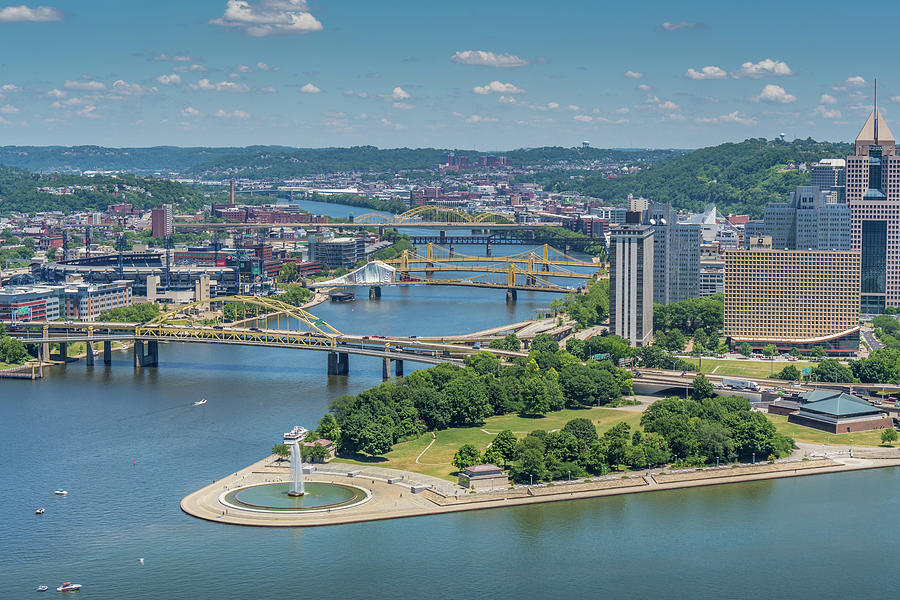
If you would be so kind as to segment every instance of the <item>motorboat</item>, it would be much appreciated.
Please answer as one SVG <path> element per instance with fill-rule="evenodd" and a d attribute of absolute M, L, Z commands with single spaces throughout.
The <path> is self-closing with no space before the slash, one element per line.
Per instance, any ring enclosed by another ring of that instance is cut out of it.
<path fill-rule="evenodd" d="M 66 490 L 62 489 L 58 489 L 53 493 L 56 495 L 64 496 L 68 494 L 68 493 Z"/>
<path fill-rule="evenodd" d="M 36 509 L 35 513 L 36 515 L 40 515 L 44 514 L 45 510 L 43 507 L 39 507 L 41 508 Z"/>
<path fill-rule="evenodd" d="M 75 591 L 81 589 L 83 585 L 69 582 L 65 582 L 57 588 L 57 592 Z"/>
<path fill-rule="evenodd" d="M 303 441 L 308 433 L 307 429 L 300 426 L 296 426 L 289 432 L 284 433 L 283 438 L 285 442 Z"/>
<path fill-rule="evenodd" d="M 198 406 L 203 405 L 207 403 L 207 399 L 204 398 L 199 401 L 195 401 L 193 404 L 193 406 Z"/>
<path fill-rule="evenodd" d="M 46 591 L 50 588 L 49 587 L 45 585 L 39 585 L 41 586 L 37 586 L 35 591 L 41 592 Z"/>

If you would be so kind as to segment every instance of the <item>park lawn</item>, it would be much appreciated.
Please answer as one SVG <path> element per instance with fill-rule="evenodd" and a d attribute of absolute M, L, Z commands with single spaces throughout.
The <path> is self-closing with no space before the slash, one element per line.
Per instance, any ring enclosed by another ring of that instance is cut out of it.
<path fill-rule="evenodd" d="M 703 358 L 702 363 L 702 373 L 729 376 L 761 378 L 770 378 L 779 372 L 787 365 L 793 365 L 799 370 L 808 366 L 815 366 L 816 363 L 805 361 L 775 361 L 771 366 L 769 361 L 753 360 L 739 360 Z M 695 358 L 687 358 L 686 360 L 696 366 L 699 361 Z"/>
<path fill-rule="evenodd" d="M 775 424 L 778 432 L 788 436 L 793 436 L 794 441 L 818 444 L 850 446 L 851 439 L 855 446 L 881 446 L 881 430 L 839 434 L 832 434 L 790 423 L 787 416 L 766 414 L 767 418 Z"/>
<path fill-rule="evenodd" d="M 536 429 L 552 430 L 560 429 L 570 420 L 581 417 L 591 419 L 601 434 L 619 422 L 627 422 L 633 429 L 639 427 L 641 413 L 604 408 L 592 408 L 581 410 L 564 410 L 552 413 L 542 418 L 528 418 L 515 415 L 502 415 L 488 418 L 483 426 L 450 429 L 434 432 L 434 436 L 429 432 L 414 440 L 398 443 L 380 462 L 376 459 L 362 461 L 337 457 L 336 462 L 364 465 L 372 465 L 415 472 L 454 481 L 456 468 L 450 463 L 459 447 L 468 443 L 483 451 L 499 431 L 510 428 L 519 438 Z M 426 448 L 428 449 L 416 463 L 416 460 Z M 434 444 L 428 447 L 434 439 Z"/>

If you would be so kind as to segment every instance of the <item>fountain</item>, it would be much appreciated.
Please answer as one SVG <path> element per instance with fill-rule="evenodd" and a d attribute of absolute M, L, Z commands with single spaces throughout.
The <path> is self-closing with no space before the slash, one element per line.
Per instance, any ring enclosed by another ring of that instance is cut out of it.
<path fill-rule="evenodd" d="M 303 477 L 302 456 L 297 440 L 290 443 L 290 460 L 292 480 L 290 490 L 287 495 L 294 497 L 306 495 Z"/>

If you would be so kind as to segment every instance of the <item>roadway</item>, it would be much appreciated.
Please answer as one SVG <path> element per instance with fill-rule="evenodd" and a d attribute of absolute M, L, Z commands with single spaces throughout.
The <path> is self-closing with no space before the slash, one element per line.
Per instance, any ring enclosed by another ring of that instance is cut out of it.
<path fill-rule="evenodd" d="M 475 230 L 535 230 L 545 227 L 559 227 L 561 222 L 519 223 L 461 222 L 435 222 L 413 221 L 398 223 L 302 223 L 242 223 L 238 222 L 216 223 L 188 223 L 176 222 L 174 226 L 176 230 L 186 231 L 193 230 L 264 229 L 273 229 L 285 227 L 309 229 L 318 228 L 358 229 L 383 227 L 390 228 L 444 230 L 466 229 Z"/>

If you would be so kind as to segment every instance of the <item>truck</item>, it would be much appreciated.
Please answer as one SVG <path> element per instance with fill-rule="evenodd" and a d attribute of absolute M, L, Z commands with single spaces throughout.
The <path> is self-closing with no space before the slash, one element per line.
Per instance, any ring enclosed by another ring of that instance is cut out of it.
<path fill-rule="evenodd" d="M 755 382 L 744 380 L 728 378 L 723 378 L 722 383 L 723 387 L 739 390 L 759 391 L 759 386 Z"/>

